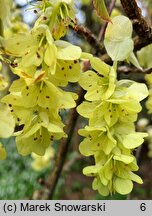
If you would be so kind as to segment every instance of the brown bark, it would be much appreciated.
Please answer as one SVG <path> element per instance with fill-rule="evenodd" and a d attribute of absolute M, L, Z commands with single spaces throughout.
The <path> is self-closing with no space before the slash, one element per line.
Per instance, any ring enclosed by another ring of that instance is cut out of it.
<path fill-rule="evenodd" d="M 141 9 L 138 6 L 136 1 L 134 0 L 121 0 L 121 3 L 123 7 L 125 12 L 129 19 L 131 19 L 133 23 L 133 27 L 138 36 L 135 40 L 135 50 L 138 50 L 147 45 L 151 43 L 152 43 L 152 28 L 148 24 L 142 15 Z"/>

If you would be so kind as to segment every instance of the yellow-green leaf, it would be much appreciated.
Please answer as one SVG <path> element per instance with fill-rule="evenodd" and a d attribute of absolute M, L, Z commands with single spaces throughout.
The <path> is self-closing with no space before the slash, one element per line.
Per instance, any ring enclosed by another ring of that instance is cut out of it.
<path fill-rule="evenodd" d="M 112 23 L 109 23 L 106 30 L 104 44 L 109 56 L 111 57 L 113 61 L 122 61 L 129 58 L 130 55 L 133 51 L 133 41 L 131 37 L 132 35 L 132 24 L 130 20 L 127 17 L 123 16 L 117 16 L 112 19 Z"/>
<path fill-rule="evenodd" d="M 123 195 L 128 194 L 132 191 L 133 187 L 133 184 L 131 180 L 119 178 L 116 178 L 114 182 L 114 187 L 117 192 Z"/>
<path fill-rule="evenodd" d="M 105 2 L 104 0 L 93 0 L 94 7 L 96 10 L 98 15 L 104 20 L 110 22 L 108 21 L 112 21 L 111 20 L 106 7 Z"/>
<path fill-rule="evenodd" d="M 9 108 L 5 105 L 1 103 L 0 104 L 0 137 L 5 138 L 6 138 L 12 135 L 14 130 L 15 124 L 15 122 L 12 115 L 11 114 Z"/>
<path fill-rule="evenodd" d="M 1 143 L 0 144 L 0 160 L 4 160 L 6 157 L 6 151 L 4 147 L 3 147 Z"/>

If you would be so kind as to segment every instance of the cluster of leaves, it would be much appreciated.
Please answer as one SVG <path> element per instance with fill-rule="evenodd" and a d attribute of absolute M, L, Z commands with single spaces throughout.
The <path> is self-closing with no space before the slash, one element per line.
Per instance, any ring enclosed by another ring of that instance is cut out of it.
<path fill-rule="evenodd" d="M 16 126 L 14 135 L 17 137 L 16 140 L 17 147 L 20 154 L 25 155 L 34 152 L 39 155 L 44 155 L 46 149 L 50 144 L 50 140 L 59 139 L 66 136 L 63 130 L 64 125 L 59 114 L 61 109 L 67 109 L 75 107 L 75 99 L 77 99 L 77 95 L 71 92 L 65 92 L 60 87 L 65 86 L 70 82 L 75 82 L 78 80 L 80 73 L 80 66 L 79 59 L 81 55 L 81 49 L 67 42 L 60 40 L 56 40 L 53 36 L 54 32 L 55 32 L 53 23 L 60 25 L 61 18 L 65 17 L 70 17 L 72 20 L 71 13 L 74 2 L 53 1 L 55 2 L 50 4 L 48 0 L 48 4 L 43 2 L 37 7 L 44 10 L 36 22 L 32 30 L 25 33 L 18 33 L 8 37 L 1 38 L 1 43 L 4 51 L 2 51 L 13 59 L 10 65 L 13 73 L 18 75 L 20 78 L 13 82 L 9 90 L 10 94 L 6 95 L 2 100 L 2 102 L 8 104 L 9 107 L 15 121 Z"/>
<path fill-rule="evenodd" d="M 121 194 L 126 194 L 130 193 L 133 187 L 132 180 L 141 184 L 142 182 L 141 178 L 132 172 L 138 170 L 135 156 L 133 154 L 134 149 L 143 143 L 143 138 L 148 135 L 145 133 L 135 132 L 135 128 L 134 123 L 137 119 L 137 113 L 141 111 L 141 107 L 139 102 L 149 95 L 146 85 L 127 80 L 122 80 L 118 81 L 116 77 L 117 63 L 116 61 L 122 61 L 129 58 L 133 50 L 133 43 L 131 37 L 132 33 L 131 22 L 125 17 L 119 16 L 112 20 L 113 24 L 109 24 L 106 33 L 105 40 L 105 44 L 108 53 L 115 62 L 112 66 L 107 65 L 99 59 L 94 57 L 88 57 L 90 61 L 92 69 L 84 73 L 81 77 L 79 83 L 87 92 L 85 95 L 86 102 L 83 102 L 77 109 L 80 114 L 89 120 L 89 125 L 79 131 L 81 135 L 87 137 L 80 143 L 80 152 L 87 157 L 93 155 L 95 160 L 95 165 L 84 168 L 83 173 L 88 176 L 95 176 L 92 186 L 94 190 L 98 190 L 100 194 L 106 196 L 109 194 L 117 192 Z M 119 29 L 121 33 L 112 34 L 114 29 L 118 24 L 119 19 Z M 139 64 L 134 55 L 133 62 Z M 125 22 L 126 26 L 125 30 L 122 29 Z M 122 48 L 127 47 L 123 53 Z M 125 37 L 126 33 L 130 37 Z M 116 40 L 117 37 L 120 40 Z"/>
<path fill-rule="evenodd" d="M 80 143 L 80 151 L 83 155 L 88 156 L 93 155 L 95 159 L 95 165 L 87 167 L 83 170 L 84 175 L 95 176 L 93 183 L 93 189 L 98 190 L 103 195 L 107 195 L 116 191 L 121 194 L 127 194 L 133 189 L 132 180 L 142 184 L 142 180 L 131 171 L 137 171 L 138 167 L 136 163 L 136 159 L 133 155 L 133 149 L 142 144 L 143 138 L 148 135 L 145 133 L 135 132 L 135 128 L 134 123 L 137 119 L 137 113 L 141 111 L 141 107 L 139 103 L 142 100 L 148 95 L 148 92 L 145 85 L 126 80 L 116 81 L 116 70 L 114 66 L 111 67 L 106 65 L 97 58 L 92 58 L 90 60 L 92 68 L 99 74 L 97 74 L 93 71 L 88 71 L 84 73 L 80 80 L 80 84 L 87 92 L 85 96 L 86 102 L 84 102 L 77 108 L 79 113 L 83 116 L 89 119 L 89 125 L 84 128 L 86 129 L 81 129 L 79 133 L 86 138 Z"/>

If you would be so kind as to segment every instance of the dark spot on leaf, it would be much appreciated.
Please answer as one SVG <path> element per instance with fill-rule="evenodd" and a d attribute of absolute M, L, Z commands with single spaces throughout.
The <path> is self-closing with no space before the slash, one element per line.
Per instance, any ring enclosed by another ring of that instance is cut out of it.
<path fill-rule="evenodd" d="M 72 69 L 72 66 L 70 64 L 69 69 Z"/>
<path fill-rule="evenodd" d="M 38 115 L 38 111 L 36 109 L 33 113 L 34 115 Z"/>
<path fill-rule="evenodd" d="M 15 132 L 17 132 L 23 130 L 24 126 L 24 124 L 20 125 L 16 125 L 14 131 Z"/>
<path fill-rule="evenodd" d="M 51 98 L 49 97 L 51 96 L 46 96 L 47 99 Z"/>
<path fill-rule="evenodd" d="M 38 52 L 36 52 L 37 58 L 40 58 L 40 56 Z"/>
<path fill-rule="evenodd" d="M 54 137 L 55 136 L 51 135 L 50 140 L 53 141 Z"/>
<path fill-rule="evenodd" d="M 27 91 L 29 88 L 27 85 L 26 87 Z"/>
<path fill-rule="evenodd" d="M 16 63 L 11 63 L 11 65 L 10 63 L 11 67 L 15 68 L 16 67 L 19 65 Z"/>
<path fill-rule="evenodd" d="M 62 67 L 62 71 L 63 70 L 66 68 Z"/>
<path fill-rule="evenodd" d="M 45 16 L 44 15 L 43 20 L 47 20 L 47 17 Z"/>
<path fill-rule="evenodd" d="M 36 138 L 35 136 L 34 141 L 38 140 L 37 136 Z"/>
<path fill-rule="evenodd" d="M 90 135 L 88 135 L 89 139 L 92 140 L 92 136 Z"/>

